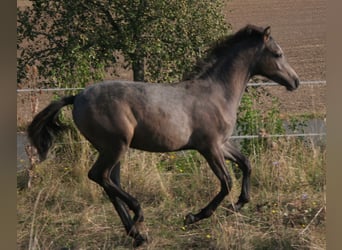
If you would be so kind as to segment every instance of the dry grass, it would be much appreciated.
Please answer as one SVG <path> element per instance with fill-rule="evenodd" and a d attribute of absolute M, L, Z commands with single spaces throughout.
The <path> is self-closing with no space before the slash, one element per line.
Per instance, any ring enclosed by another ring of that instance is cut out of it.
<path fill-rule="evenodd" d="M 228 216 L 225 206 L 238 198 L 241 183 L 240 172 L 235 170 L 235 166 L 228 165 L 234 181 L 234 188 L 229 196 L 211 217 L 187 228 L 183 228 L 183 217 L 190 211 L 196 212 L 211 200 L 219 189 L 218 182 L 202 158 L 197 154 L 192 152 L 175 154 L 151 154 L 132 150 L 125 157 L 122 172 L 122 186 L 139 199 L 145 212 L 145 223 L 141 230 L 149 236 L 150 242 L 142 249 L 325 249 L 325 178 L 326 156 L 325 147 L 315 147 L 309 143 L 298 140 L 279 140 L 277 150 L 268 149 L 261 155 L 251 155 L 250 159 L 253 165 L 251 195 L 252 201 L 242 209 L 241 213 Z M 96 158 L 96 154 L 88 143 L 77 144 L 73 142 L 83 139 L 77 134 L 68 133 L 63 139 L 67 144 L 57 145 L 47 161 L 35 166 L 30 189 L 25 188 L 26 175 L 18 174 L 18 183 L 23 183 L 17 191 L 17 249 L 132 249 L 132 240 L 125 233 L 118 216 L 101 188 L 87 179 L 87 172 Z M 18 94 L 18 126 L 24 128 L 31 119 L 37 108 L 45 106 L 42 93 L 30 94 Z M 316 90 L 302 88 L 302 92 L 298 92 L 299 99 L 306 100 L 300 107 L 305 106 L 309 111 L 320 110 L 317 104 L 313 108 L 310 104 L 316 94 Z M 24 0 L 18 0 L 18 6 L 29 6 L 31 2 Z M 52 96 L 48 95 L 45 102 L 50 102 Z M 293 101 L 295 107 L 298 111 L 298 101 Z M 305 50 L 303 55 L 312 55 Z M 36 102 L 38 94 L 40 102 Z"/>
<path fill-rule="evenodd" d="M 228 163 L 234 182 L 234 188 L 229 196 L 211 217 L 187 228 L 183 228 L 183 217 L 190 211 L 196 212 L 211 200 L 219 189 L 218 182 L 202 158 L 195 152 L 184 152 L 168 154 L 153 154 L 132 150 L 123 158 L 122 177 L 122 184 L 125 189 L 138 198 L 142 205 L 145 215 L 145 222 L 141 229 L 151 241 L 141 249 L 325 249 L 325 172 L 326 156 L 325 147 L 313 147 L 309 142 L 293 139 L 277 141 L 278 145 L 277 149 L 268 149 L 261 155 L 250 155 L 253 168 L 251 194 L 252 200 L 239 213 L 228 216 L 226 206 L 238 197 L 241 182 L 240 173 L 235 167 Z M 87 179 L 87 171 L 96 157 L 94 150 L 87 143 L 57 144 L 47 161 L 35 166 L 35 176 L 30 189 L 18 189 L 18 201 L 17 206 L 18 214 L 17 237 L 18 249 L 132 249 L 132 239 L 126 236 L 118 216 L 102 190 L 95 184 Z M 83 139 L 76 133 L 68 133 L 60 140 L 70 143 Z"/>

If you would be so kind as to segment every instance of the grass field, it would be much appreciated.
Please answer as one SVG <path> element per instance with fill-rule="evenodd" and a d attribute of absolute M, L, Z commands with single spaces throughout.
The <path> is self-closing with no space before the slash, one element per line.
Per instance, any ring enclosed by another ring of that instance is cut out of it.
<path fill-rule="evenodd" d="M 197 212 L 210 201 L 219 190 L 219 183 L 201 156 L 192 151 L 167 154 L 153 154 L 132 150 L 125 157 L 122 168 L 122 187 L 139 199 L 144 210 L 145 222 L 141 227 L 142 232 L 148 236 L 149 242 L 140 249 L 322 249 L 326 249 L 326 199 L 325 195 L 326 183 L 326 144 L 318 145 L 314 144 L 308 139 L 283 138 L 271 142 L 258 154 L 252 152 L 249 156 L 252 165 L 251 200 L 239 213 L 228 215 L 226 207 L 238 198 L 241 182 L 241 174 L 232 163 L 227 162 L 228 168 L 232 175 L 234 186 L 230 194 L 211 217 L 187 228 L 183 227 L 184 216 L 190 212 Z M 68 133 L 54 148 L 45 162 L 33 166 L 31 187 L 27 189 L 28 173 L 25 169 L 18 173 L 17 204 L 17 249 L 132 249 L 132 238 L 127 237 L 117 214 L 101 188 L 87 178 L 87 172 L 96 159 L 97 153 L 86 143 L 74 143 L 85 139 L 77 134 Z M 296 69 L 302 80 L 318 80 L 325 79 L 325 30 L 324 26 L 325 12 L 323 6 L 325 1 L 316 0 L 304 1 L 284 1 L 280 3 L 285 8 L 279 8 L 280 1 L 233 1 L 228 1 L 227 19 L 236 29 L 250 22 L 262 25 L 270 24 L 277 39 L 285 50 L 291 63 Z M 284 108 L 289 114 L 310 112 L 325 113 L 325 85 L 318 87 L 302 87 L 290 96 L 282 91 L 276 91 L 275 95 L 279 97 Z M 32 100 L 22 100 L 18 94 L 18 123 L 23 129 L 31 118 Z M 18 7 L 30 6 L 30 1 L 18 0 Z M 39 108 L 45 106 L 44 99 L 39 95 Z M 44 98 L 49 102 L 53 97 L 48 96 Z"/>
<path fill-rule="evenodd" d="M 251 183 L 251 202 L 246 205 L 240 213 L 232 214 L 228 216 L 226 206 L 238 198 L 241 182 L 241 174 L 233 164 L 227 163 L 234 180 L 233 190 L 213 216 L 187 228 L 182 226 L 184 217 L 189 211 L 196 212 L 209 202 L 219 190 L 219 183 L 201 156 L 193 151 L 165 154 L 153 154 L 132 150 L 124 157 L 122 169 L 122 185 L 124 189 L 138 198 L 144 211 L 145 221 L 140 230 L 149 237 L 149 243 L 140 249 L 325 249 L 325 185 L 326 151 L 324 145 L 315 146 L 306 139 L 283 139 L 272 142 L 278 147 L 266 147 L 260 155 L 249 155 L 253 167 Z M 96 152 L 86 143 L 79 144 L 74 141 L 84 140 L 79 134 L 69 133 L 58 141 L 65 144 L 57 144 L 46 161 L 35 166 L 31 189 L 23 188 L 27 180 L 25 172 L 18 173 L 18 199 L 17 208 L 18 216 L 17 233 L 18 249 L 132 249 L 132 238 L 127 237 L 117 214 L 101 188 L 87 179 L 87 171 L 96 158 Z"/>

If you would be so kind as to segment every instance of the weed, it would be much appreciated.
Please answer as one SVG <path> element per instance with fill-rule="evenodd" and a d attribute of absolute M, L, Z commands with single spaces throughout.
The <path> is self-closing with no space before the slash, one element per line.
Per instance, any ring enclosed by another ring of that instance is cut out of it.
<path fill-rule="evenodd" d="M 226 206 L 237 199 L 241 184 L 241 176 L 233 177 L 234 185 L 230 195 L 210 218 L 183 229 L 183 218 L 189 211 L 196 212 L 208 203 L 219 190 L 219 183 L 204 160 L 198 153 L 190 152 L 166 154 L 152 154 L 131 149 L 123 160 L 122 169 L 122 187 L 138 199 L 144 210 L 146 221 L 142 231 L 150 237 L 150 242 L 146 249 L 296 249 L 325 248 L 325 231 L 325 151 L 319 150 L 314 159 L 312 155 L 313 150 L 304 143 L 293 138 L 281 141 L 277 150 L 267 148 L 259 155 L 250 155 L 252 170 L 251 202 L 246 205 L 239 214 L 227 215 Z M 131 247 L 131 238 L 126 236 L 118 216 L 101 188 L 86 178 L 88 170 L 97 155 L 90 145 L 74 143 L 82 137 L 71 131 L 58 141 L 48 160 L 36 166 L 35 173 L 37 177 L 33 179 L 30 189 L 18 190 L 18 249 L 57 249 L 63 248 L 86 249 L 127 249 Z"/>

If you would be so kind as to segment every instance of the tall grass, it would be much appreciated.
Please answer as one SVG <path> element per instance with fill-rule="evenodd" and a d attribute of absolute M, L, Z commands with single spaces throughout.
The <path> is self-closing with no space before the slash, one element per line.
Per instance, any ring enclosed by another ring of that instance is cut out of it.
<path fill-rule="evenodd" d="M 240 213 L 229 214 L 226 208 L 229 203 L 236 201 L 240 191 L 241 175 L 234 164 L 226 162 L 234 182 L 234 188 L 212 217 L 185 228 L 183 224 L 184 216 L 190 211 L 197 212 L 211 200 L 219 190 L 219 183 L 201 156 L 193 151 L 164 154 L 153 154 L 134 150 L 130 150 L 123 159 L 122 172 L 122 187 L 140 200 L 145 216 L 145 223 L 142 227 L 142 232 L 149 236 L 150 242 L 142 249 L 325 249 L 325 181 L 326 153 L 325 146 L 318 147 L 306 140 L 293 138 L 287 139 L 276 140 L 277 147 L 265 147 L 262 153 L 249 155 L 253 167 L 251 183 L 251 202 L 245 205 Z M 17 189 L 17 208 L 18 212 L 17 237 L 18 249 L 132 249 L 132 238 L 127 237 L 117 214 L 101 188 L 87 179 L 87 171 L 96 159 L 97 154 L 88 143 L 78 143 L 84 139 L 73 129 L 60 138 L 46 161 L 37 165 L 30 189 Z"/>
<path fill-rule="evenodd" d="M 277 140 L 256 139 L 252 141 L 245 140 L 241 144 L 243 152 L 249 156 L 252 165 L 251 192 L 251 200 L 239 213 L 229 214 L 226 207 L 237 200 L 241 186 L 241 173 L 234 164 L 226 163 L 235 184 L 229 195 L 210 218 L 185 228 L 183 224 L 184 217 L 189 211 L 196 212 L 203 207 L 218 193 L 220 184 L 204 160 L 198 153 L 191 151 L 166 154 L 154 154 L 132 150 L 127 153 L 122 161 L 122 187 L 140 201 L 144 211 L 145 223 L 140 230 L 149 237 L 149 242 L 143 249 L 325 249 L 325 187 L 326 151 L 325 146 L 317 146 L 309 141 L 294 138 L 284 139 Z M 47 160 L 37 165 L 34 160 L 30 169 L 29 187 L 19 172 L 18 177 L 17 202 L 17 241 L 18 249 L 132 249 L 132 240 L 126 234 L 119 218 L 107 197 L 100 187 L 87 179 L 87 173 L 98 155 L 74 127 L 57 140 L 55 145 Z M 276 100 L 272 99 L 272 108 L 267 110 L 260 97 L 268 93 L 263 89 L 258 90 L 251 88 L 240 104 L 238 131 L 248 134 L 269 133 L 284 133 Z M 82 70 L 73 74 L 61 76 L 67 86 L 77 78 L 84 84 L 94 78 L 94 72 Z M 78 57 L 82 69 L 87 68 L 87 53 Z M 38 101 L 37 96 L 32 97 L 32 114 L 36 112 Z M 95 76 L 101 78 L 103 69 L 99 64 Z M 260 105 L 264 108 L 258 112 L 255 105 Z M 62 117 L 68 122 L 68 114 Z M 36 78 L 39 72 L 34 72 Z"/>

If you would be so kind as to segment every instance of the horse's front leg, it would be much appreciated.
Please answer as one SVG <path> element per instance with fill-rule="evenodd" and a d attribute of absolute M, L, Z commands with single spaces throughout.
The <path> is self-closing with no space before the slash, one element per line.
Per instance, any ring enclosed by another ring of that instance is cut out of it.
<path fill-rule="evenodd" d="M 207 151 L 201 152 L 206 159 L 209 165 L 214 173 L 218 178 L 220 180 L 221 188 L 220 192 L 216 195 L 212 201 L 198 213 L 196 214 L 189 213 L 185 218 L 184 224 L 187 225 L 194 223 L 205 218 L 210 217 L 225 197 L 229 192 L 232 186 L 232 181 L 230 176 L 225 166 L 225 160 L 222 152 L 220 147 L 215 147 Z"/>
<path fill-rule="evenodd" d="M 249 202 L 250 198 L 249 191 L 250 193 L 250 184 L 251 166 L 249 161 L 247 157 L 246 157 L 235 147 L 229 143 L 225 143 L 223 147 L 223 151 L 225 159 L 233 162 L 237 164 L 242 172 L 243 173 L 242 182 L 241 192 L 238 201 L 234 205 L 230 205 L 229 208 L 230 209 L 234 211 L 238 211 L 242 208 L 244 204 Z"/>

